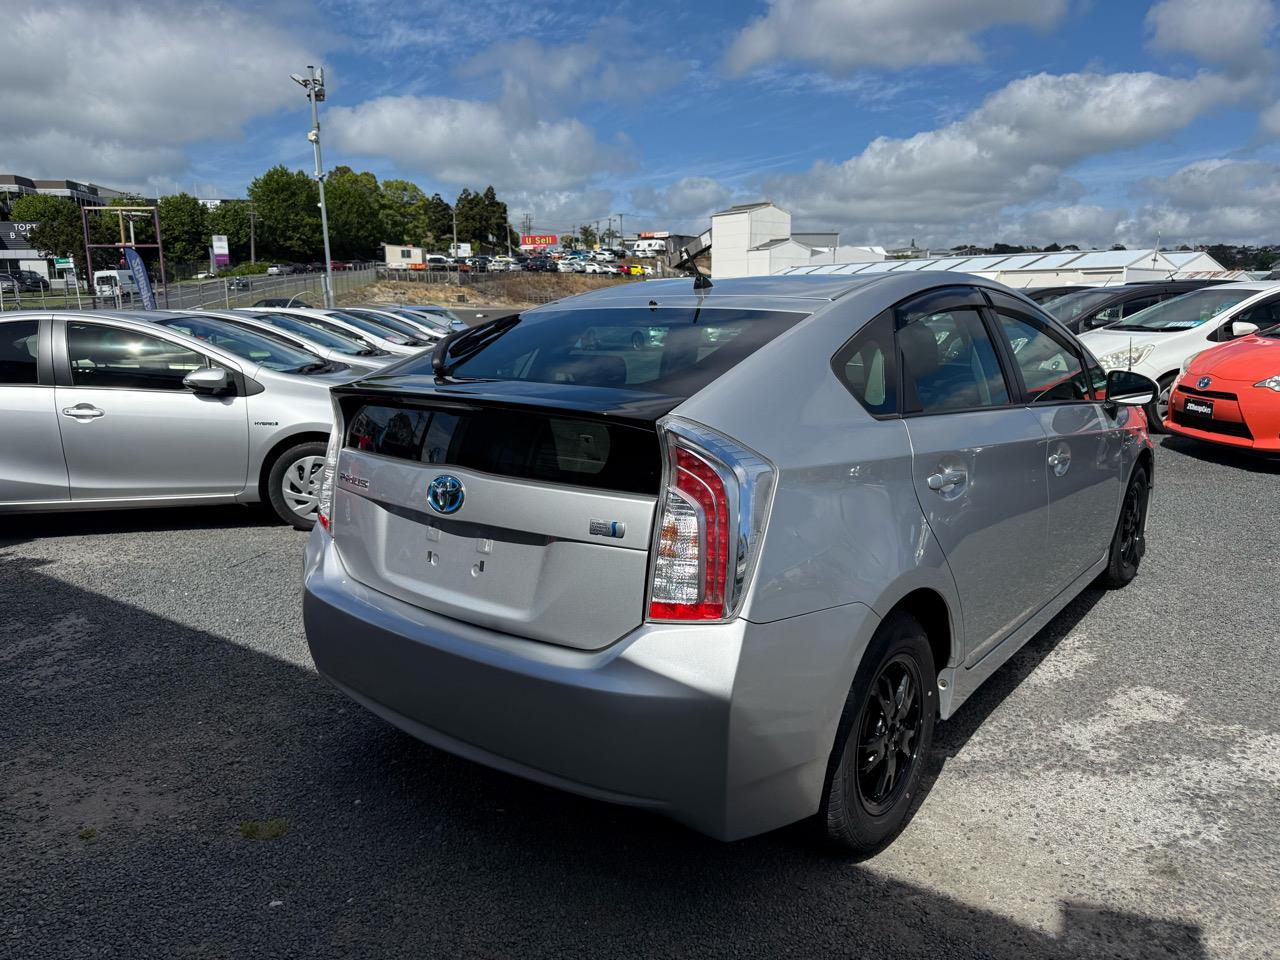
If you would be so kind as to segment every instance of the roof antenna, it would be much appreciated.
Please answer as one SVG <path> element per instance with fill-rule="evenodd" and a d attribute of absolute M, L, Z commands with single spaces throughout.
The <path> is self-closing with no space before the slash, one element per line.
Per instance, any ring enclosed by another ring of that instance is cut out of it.
<path fill-rule="evenodd" d="M 693 289 L 698 290 L 712 288 L 713 284 L 709 276 L 702 274 L 696 263 L 695 257 L 690 251 L 688 247 L 684 247 L 681 251 L 683 257 L 683 261 L 681 265 L 686 265 L 694 278 Z"/>

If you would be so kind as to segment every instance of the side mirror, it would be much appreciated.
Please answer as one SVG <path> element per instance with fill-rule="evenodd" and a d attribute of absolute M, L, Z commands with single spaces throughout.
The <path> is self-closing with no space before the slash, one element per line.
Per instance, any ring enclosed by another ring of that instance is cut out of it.
<path fill-rule="evenodd" d="M 226 369 L 214 367 L 207 367 L 194 370 L 185 376 L 183 382 L 184 386 L 196 393 L 218 394 L 225 392 L 230 388 L 231 382 L 230 375 Z"/>
<path fill-rule="evenodd" d="M 1154 400 L 1159 390 L 1158 385 L 1148 377 L 1128 370 L 1111 370 L 1107 377 L 1105 400 L 1110 403 L 1132 406 L 1146 406 Z"/>
<path fill-rule="evenodd" d="M 1251 322 L 1238 320 L 1231 323 L 1231 333 L 1233 337 L 1241 337 L 1255 333 L 1259 330 L 1259 326 Z"/>

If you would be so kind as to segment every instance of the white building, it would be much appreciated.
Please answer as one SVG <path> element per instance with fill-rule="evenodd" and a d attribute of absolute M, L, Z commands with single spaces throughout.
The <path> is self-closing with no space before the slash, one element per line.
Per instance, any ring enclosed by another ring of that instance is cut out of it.
<path fill-rule="evenodd" d="M 838 231 L 792 232 L 790 214 L 769 201 L 734 206 L 712 215 L 710 235 L 712 254 L 712 276 L 717 278 L 770 275 L 817 263 L 828 264 L 885 259 L 884 248 L 840 246 Z"/>
<path fill-rule="evenodd" d="M 384 243 L 385 261 L 388 268 L 411 269 L 421 269 L 426 260 L 427 250 L 421 247 L 400 244 Z"/>

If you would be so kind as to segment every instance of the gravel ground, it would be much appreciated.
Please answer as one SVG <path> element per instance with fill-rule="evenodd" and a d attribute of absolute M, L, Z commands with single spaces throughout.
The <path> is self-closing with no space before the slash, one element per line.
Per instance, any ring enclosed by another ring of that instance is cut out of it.
<path fill-rule="evenodd" d="M 0 519 L 0 956 L 17 958 L 661 956 L 1102 957 L 1262 957 L 1280 954 L 1280 710 L 1275 706 L 1280 465 L 1167 440 L 1159 450 L 1149 553 L 1137 581 L 1123 592 L 1083 594 L 939 731 L 929 795 L 899 841 L 875 860 L 855 865 L 817 849 L 798 827 L 725 846 L 654 816 L 562 794 L 460 761 L 400 734 L 332 691 L 311 669 L 300 627 L 298 576 L 303 537 L 244 509 Z"/>

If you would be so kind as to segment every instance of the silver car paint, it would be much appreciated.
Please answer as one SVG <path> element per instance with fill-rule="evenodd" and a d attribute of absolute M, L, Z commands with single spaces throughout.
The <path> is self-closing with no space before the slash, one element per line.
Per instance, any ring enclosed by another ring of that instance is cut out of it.
<path fill-rule="evenodd" d="M 777 466 L 778 479 L 759 560 L 738 620 L 727 624 L 681 625 L 641 622 L 615 642 L 605 629 L 584 650 L 518 635 L 525 627 L 485 627 L 469 609 L 464 622 L 392 595 L 387 571 L 370 570 L 342 524 L 369 530 L 365 493 L 338 485 L 335 495 L 337 542 L 318 527 L 311 535 L 305 569 L 307 635 L 318 669 L 356 699 L 415 736 L 489 764 L 578 792 L 658 809 L 716 836 L 734 839 L 815 813 L 841 709 L 863 652 L 880 619 L 911 594 L 924 589 L 946 604 L 950 649 L 939 661 L 939 708 L 944 719 L 1102 570 L 1127 478 L 1150 443 L 1129 408 L 1080 403 L 877 421 L 865 412 L 831 373 L 831 357 L 863 324 L 892 305 L 933 287 L 963 285 L 1010 292 L 999 284 L 969 276 L 916 273 L 873 278 L 795 277 L 718 281 L 708 296 L 693 295 L 687 279 L 608 289 L 557 303 L 555 310 L 656 302 L 664 306 L 714 304 L 814 312 L 673 410 L 671 416 L 704 425 L 757 452 Z M 584 591 L 576 597 L 544 598 L 588 622 L 603 597 Z M 965 474 L 966 482 L 941 492 L 920 481 L 948 466 Z M 372 467 L 353 451 L 343 450 L 339 471 Z M 1049 464 L 1065 445 L 1072 456 L 1061 474 Z M 408 564 L 430 545 L 404 540 Z"/>
<path fill-rule="evenodd" d="M 399 357 L 413 355 L 427 348 L 422 346 L 411 346 L 394 343 L 351 324 L 329 311 L 315 308 L 287 307 L 289 308 L 265 307 L 254 309 L 263 313 L 284 313 L 320 319 L 332 324 L 355 335 L 364 341 L 371 342 L 379 348 Z"/>
<path fill-rule="evenodd" d="M 419 332 L 422 336 L 427 337 L 434 341 L 440 339 L 447 333 L 445 329 L 428 321 L 399 312 L 390 311 L 383 308 L 368 306 L 358 306 L 354 307 L 344 307 L 343 310 L 355 310 L 367 315 L 372 315 L 375 319 L 382 317 L 404 324 L 408 324 Z"/>
<path fill-rule="evenodd" d="M 281 329 L 257 318 L 250 312 L 240 312 L 233 310 L 220 310 L 202 309 L 191 313 L 195 316 L 206 316 L 229 320 L 239 325 L 268 334 L 300 349 L 306 350 L 324 359 L 343 364 L 351 368 L 353 376 L 363 376 L 377 371 L 400 358 L 393 356 L 357 356 L 343 353 L 290 331 Z"/>
<path fill-rule="evenodd" d="M 209 357 L 231 371 L 240 372 L 262 386 L 262 392 L 228 398 L 202 397 L 183 391 L 161 391 L 45 385 L 20 388 L 0 388 L 0 414 L 8 423 L 12 409 L 20 410 L 19 424 L 40 441 L 25 449 L 20 461 L 6 450 L 0 457 L 0 511 L 86 509 L 259 501 L 261 478 L 273 452 L 296 441 L 327 439 L 333 423 L 328 388 L 351 379 L 352 373 L 303 376 L 273 372 L 171 329 L 123 313 L 34 311 L 23 314 L 5 314 L 0 323 L 21 317 L 52 320 L 51 349 L 66 352 L 62 323 L 80 320 L 114 326 L 165 339 Z M 102 416 L 70 415 L 62 412 L 79 408 Z M 43 478 L 33 484 L 26 477 Z"/>

